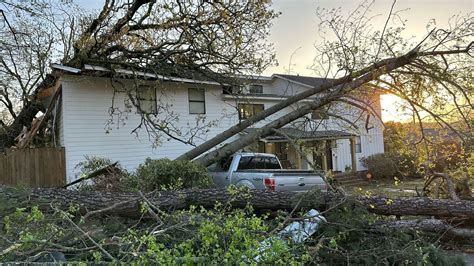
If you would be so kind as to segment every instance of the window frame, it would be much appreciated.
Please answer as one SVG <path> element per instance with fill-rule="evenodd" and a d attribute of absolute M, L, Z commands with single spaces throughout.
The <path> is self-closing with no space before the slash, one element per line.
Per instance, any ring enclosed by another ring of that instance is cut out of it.
<path fill-rule="evenodd" d="M 206 99 L 205 90 L 201 88 L 188 88 L 188 108 L 189 114 L 196 115 L 206 114 Z M 193 90 L 202 92 L 203 100 L 197 100 L 193 99 L 193 101 L 190 97 L 190 92 Z M 191 109 L 191 103 L 202 103 L 203 107 L 203 112 L 192 112 Z"/>
<path fill-rule="evenodd" d="M 259 84 L 250 84 L 249 87 L 249 91 L 248 89 L 249 94 L 263 94 L 263 85 Z M 257 87 L 259 88 L 258 91 L 253 91 L 252 93 L 252 89 L 255 89 Z"/>
<path fill-rule="evenodd" d="M 355 153 L 362 153 L 362 140 L 360 136 L 356 136 L 354 140 L 355 148 Z"/>
<path fill-rule="evenodd" d="M 157 104 L 157 95 L 156 86 L 146 85 L 139 85 L 137 88 L 136 93 L 136 97 L 139 108 L 140 113 L 148 114 L 157 115 L 158 111 Z M 152 104 L 152 109 L 151 111 L 142 109 L 142 102 L 146 102 L 144 101 L 153 103 Z M 151 90 L 152 94 L 145 94 L 148 96 L 152 95 L 151 99 L 146 98 L 142 98 L 143 95 L 145 95 L 142 91 L 146 89 L 147 90 Z"/>
<path fill-rule="evenodd" d="M 264 104 L 260 104 L 244 103 L 238 103 L 237 110 L 238 108 L 238 112 L 239 120 L 244 120 L 248 119 L 256 114 L 255 109 L 256 106 L 261 106 L 262 108 L 259 112 L 266 110 Z M 241 106 L 252 106 L 252 113 L 250 116 L 246 117 L 244 117 L 244 115 L 241 111 Z"/>

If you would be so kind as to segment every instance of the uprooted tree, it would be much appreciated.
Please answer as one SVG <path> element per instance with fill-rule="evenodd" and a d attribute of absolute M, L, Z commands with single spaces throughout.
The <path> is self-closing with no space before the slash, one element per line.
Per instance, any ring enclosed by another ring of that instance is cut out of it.
<path fill-rule="evenodd" d="M 25 128 L 29 129 L 37 112 L 46 109 L 41 102 L 43 92 L 53 86 L 61 74 L 60 70 L 47 75 L 46 64 L 52 60 L 60 61 L 64 65 L 80 68 L 85 64 L 94 64 L 112 69 L 119 68 L 172 76 L 211 79 L 226 85 L 243 81 L 233 78 L 243 74 L 259 73 L 274 61 L 270 45 L 264 41 L 272 21 L 278 14 L 266 3 L 234 3 L 227 5 L 219 1 L 196 3 L 174 3 L 151 1 L 133 1 L 129 3 L 106 1 L 100 13 L 78 17 L 71 15 L 73 7 L 56 7 L 48 1 L 29 7 L 27 3 L 4 1 L 2 32 L 8 37 L 2 44 L 3 58 L 2 71 L 5 77 L 16 82 L 2 82 L 2 102 L 10 113 L 11 121 L 3 120 L 2 146 L 9 147 L 17 144 L 15 139 Z M 336 10 L 318 10 L 319 26 L 322 38 L 317 47 L 314 70 L 328 80 L 324 84 L 289 98 L 209 139 L 178 158 L 190 160 L 202 155 L 244 129 L 287 107 L 311 96 L 318 95 L 317 100 L 278 120 L 243 140 L 227 146 L 219 152 L 199 159 L 200 163 L 209 164 L 208 158 L 219 159 L 247 145 L 253 140 L 271 133 L 270 129 L 281 127 L 315 109 L 331 112 L 327 107 L 332 103 L 343 103 L 359 110 L 366 121 L 379 119 L 369 104 L 360 99 L 361 87 L 394 94 L 406 100 L 408 106 L 418 117 L 417 121 L 422 126 L 422 115 L 429 115 L 436 122 L 455 131 L 463 139 L 469 138 L 465 133 L 471 128 L 472 68 L 471 58 L 472 14 L 452 18 L 449 28 L 438 28 L 429 23 L 427 35 L 416 42 L 403 38 L 404 24 L 397 25 L 392 19 L 398 15 L 395 11 L 391 11 L 383 28 L 373 32 L 367 30 L 373 21 L 367 14 L 372 6 L 362 3 L 347 19 Z M 156 138 L 160 135 L 193 145 L 193 140 L 182 137 L 171 122 L 142 112 L 141 124 L 136 126 L 145 129 Z M 48 34 L 37 34 L 51 37 L 43 42 L 50 45 L 26 46 L 22 44 L 25 31 L 31 23 L 54 29 Z M 42 55 L 29 64 L 32 82 L 24 80 L 30 76 L 18 71 L 21 55 L 16 50 L 28 55 Z M 22 108 L 14 107 L 12 91 L 18 91 L 20 83 Z M 128 93 L 132 103 L 140 110 L 134 94 Z M 59 20 L 51 10 L 61 10 L 63 19 Z M 51 44 L 58 40 L 62 42 L 61 51 Z M 457 129 L 447 122 L 453 119 L 459 121 Z M 51 47 L 50 50 L 34 52 L 37 47 Z M 328 113 L 336 118 L 341 115 Z"/>
<path fill-rule="evenodd" d="M 104 66 L 112 69 L 120 67 L 134 71 L 145 71 L 170 76 L 186 76 L 190 73 L 223 82 L 221 78 L 239 74 L 258 73 L 274 61 L 271 46 L 264 41 L 268 34 L 272 19 L 279 15 L 264 1 L 258 1 L 225 3 L 221 1 L 179 2 L 142 0 L 130 1 L 106 1 L 98 14 L 86 15 L 79 17 L 71 14 L 79 14 L 72 8 L 67 9 L 62 6 L 56 6 L 50 1 L 44 0 L 32 5 L 28 2 L 5 1 L 2 5 L 2 32 L 8 37 L 1 43 L 2 59 L 1 71 L 6 80 L 2 84 L 2 102 L 10 112 L 11 121 L 2 121 L 3 132 L 0 132 L 4 147 L 10 147 L 16 144 L 15 138 L 22 132 L 23 127 L 30 128 L 32 121 L 37 113 L 44 110 L 42 94 L 55 84 L 61 76 L 61 71 L 55 71 L 48 74 L 46 70 L 47 64 L 56 59 L 51 50 L 56 49 L 57 39 L 66 42 L 61 46 L 65 49 L 59 61 L 64 65 L 81 68 L 85 63 Z M 181 140 L 169 125 L 164 127 L 156 117 L 142 114 L 142 124 L 153 129 L 175 139 Z M 22 91 L 24 95 L 20 100 L 23 105 L 20 111 L 15 110 L 12 91 Z M 26 35 L 40 39 L 44 35 L 50 38 L 46 40 L 39 39 L 40 44 L 24 45 Z M 25 53 L 33 62 L 24 63 L 35 71 L 26 71 L 23 66 L 17 71 Z M 52 31 L 48 34 L 31 31 L 30 23 Z M 63 11 L 59 16 L 70 19 L 58 22 L 56 17 L 49 15 L 52 11 Z M 28 80 L 31 72 L 33 83 Z M 36 54 L 36 49 L 43 49 Z M 34 93 L 28 98 L 30 92 Z"/>
<path fill-rule="evenodd" d="M 273 62 L 271 48 L 263 41 L 276 14 L 265 1 L 235 1 L 228 5 L 222 1 L 173 2 L 140 0 L 128 1 L 107 0 L 99 13 L 81 17 L 72 16 L 58 24 L 44 9 L 50 2 L 41 0 L 39 5 L 31 7 L 29 2 L 2 1 L 2 32 L 7 38 L 1 42 L 2 62 L 1 99 L 10 114 L 11 120 L 3 120 L 0 135 L 4 147 L 13 146 L 24 127 L 29 128 L 38 111 L 45 111 L 41 103 L 43 92 L 57 84 L 62 72 L 47 73 L 46 65 L 59 35 L 65 51 L 58 57 L 63 65 L 81 68 L 86 64 L 185 77 L 191 73 L 227 84 L 237 75 L 259 72 Z M 318 10 L 322 30 L 329 29 L 334 35 L 318 44 L 315 67 L 327 81 L 322 85 L 293 96 L 243 121 L 179 157 L 207 165 L 234 152 L 316 109 L 322 109 L 335 102 L 342 101 L 360 109 L 370 120 L 375 116 L 371 108 L 356 100 L 361 86 L 395 94 L 406 100 L 422 127 L 421 114 L 427 113 L 437 122 L 454 130 L 462 138 L 469 137 L 448 122 L 453 117 L 469 130 L 472 126 L 471 122 L 473 25 L 472 14 L 454 19 L 447 29 L 437 29 L 431 24 L 425 38 L 416 42 L 407 41 L 402 36 L 403 27 L 390 26 L 388 22 L 395 14 L 391 12 L 383 28 L 375 32 L 366 31 L 371 22 L 366 13 L 370 6 L 362 5 L 347 18 L 341 17 L 338 11 Z M 35 260 L 41 252 L 59 251 L 77 254 L 80 258 L 113 260 L 118 256 L 125 261 L 156 255 L 152 261 L 177 258 L 188 263 L 206 262 L 207 248 L 215 252 L 216 258 L 222 255 L 219 244 L 229 249 L 227 260 L 232 261 L 256 255 L 238 253 L 240 246 L 227 247 L 230 237 L 239 235 L 227 222 L 214 227 L 204 221 L 215 214 L 203 211 L 195 212 L 191 205 L 214 206 L 216 201 L 236 207 L 248 207 L 256 209 L 293 209 L 298 206 L 315 207 L 321 203 L 302 201 L 293 194 L 273 192 L 245 194 L 219 190 L 168 192 L 150 194 L 130 193 L 115 194 L 98 192 L 84 193 L 51 189 L 27 191 L 23 198 L 21 192 L 1 187 L 0 209 L 14 212 L 1 224 L 10 235 L 0 241 L 6 245 L 0 256 L 13 256 Z M 326 213 L 330 216 L 333 209 L 344 214 L 362 210 L 354 206 L 361 204 L 367 211 L 387 215 L 416 215 L 472 219 L 472 201 L 460 201 L 417 199 L 397 200 L 375 197 L 358 198 L 352 205 L 337 208 L 330 205 Z M 141 235 L 136 232 L 137 220 L 123 224 L 119 235 L 108 236 L 93 223 L 87 232 L 81 227 L 84 219 L 107 214 L 121 214 L 153 220 L 146 228 L 140 228 Z M 44 24 L 48 22 L 63 34 L 40 39 L 35 51 L 23 31 L 29 29 L 28 20 L 15 21 L 13 9 Z M 363 250 L 352 253 L 339 250 L 336 243 L 357 229 L 318 238 L 315 249 L 322 247 L 328 255 L 344 260 L 352 255 L 356 263 Z M 295 103 L 300 105 L 298 109 L 273 121 L 256 131 L 206 154 L 210 150 L 246 128 Z M 23 217 L 28 225 L 37 223 L 59 233 L 45 236 L 31 229 L 15 232 L 11 224 Z M 142 115 L 142 122 L 154 129 L 185 143 L 170 127 L 162 127 L 156 117 Z M 401 223 L 387 223 L 386 228 L 399 228 L 411 226 L 436 228 L 440 231 L 453 230 L 443 222 Z M 49 223 L 35 207 L 27 215 L 21 207 L 21 203 L 43 207 L 61 218 L 59 223 Z M 236 221 L 249 221 L 251 235 L 265 230 L 253 216 L 248 220 L 236 215 Z M 15 109 L 13 91 L 21 92 L 22 108 Z M 167 211 L 190 208 L 192 212 L 175 217 Z M 28 58 L 32 72 L 18 67 L 21 58 Z M 376 258 L 389 264 L 392 255 L 383 254 Z M 373 228 L 363 228 L 364 238 L 374 234 Z M 243 238 L 229 243 L 247 243 L 251 237 L 245 234 Z M 253 241 L 245 250 L 258 250 L 258 241 Z M 226 209 L 214 219 L 224 220 L 230 210 Z M 299 103 L 313 95 L 319 96 L 308 103 Z M 418 238 L 408 244 L 418 250 Z M 382 231 L 382 243 L 386 243 L 386 231 Z M 292 211 L 282 225 L 293 219 Z M 171 255 L 170 245 L 180 252 Z M 446 110 L 440 107 L 448 103 L 453 107 Z M 463 235 L 472 241 L 472 231 Z M 16 52 L 33 52 L 31 57 Z M 157 236 L 165 240 L 157 245 Z M 344 203 L 348 198 L 344 196 L 339 199 Z M 423 252 L 415 259 L 425 258 Z M 84 254 L 90 251 L 98 252 L 92 255 Z M 191 234 L 198 227 L 199 234 Z M 186 252 L 195 248 L 191 256 Z M 259 234 L 259 240 L 268 235 Z"/>

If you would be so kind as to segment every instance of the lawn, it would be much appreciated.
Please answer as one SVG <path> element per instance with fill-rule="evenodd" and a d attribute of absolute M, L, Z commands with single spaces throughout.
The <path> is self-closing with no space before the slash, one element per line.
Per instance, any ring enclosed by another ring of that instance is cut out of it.
<path fill-rule="evenodd" d="M 424 179 L 408 179 L 404 181 L 402 180 L 375 180 L 371 182 L 367 182 L 363 184 L 353 185 L 347 185 L 343 187 L 348 193 L 353 194 L 366 194 L 393 197 L 410 197 L 417 196 L 416 190 L 421 193 L 424 183 Z"/>

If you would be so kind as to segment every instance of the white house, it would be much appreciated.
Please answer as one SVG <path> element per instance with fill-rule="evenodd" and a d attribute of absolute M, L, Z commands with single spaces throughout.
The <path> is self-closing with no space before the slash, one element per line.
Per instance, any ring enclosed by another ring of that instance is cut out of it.
<path fill-rule="evenodd" d="M 115 76 L 111 78 L 107 69 L 100 67 L 86 65 L 82 70 L 53 64 L 53 68 L 64 71 L 61 78 L 62 92 L 56 113 L 57 143 L 65 148 L 67 175 L 68 181 L 75 179 L 75 166 L 89 155 L 109 158 L 117 161 L 130 170 L 134 169 L 147 158 L 175 158 L 194 147 L 172 137 L 176 136 L 185 142 L 189 141 L 197 145 L 244 119 L 283 100 L 287 97 L 322 83 L 325 79 L 309 77 L 275 74 L 269 77 L 246 77 L 246 85 L 237 90 L 213 81 L 167 77 L 154 74 L 119 70 L 114 70 Z M 343 103 L 334 104 L 329 107 L 328 112 L 311 113 L 281 130 L 283 134 L 275 134 L 258 140 L 246 149 L 277 154 L 287 167 L 304 168 L 316 167 L 335 171 L 364 170 L 359 159 L 376 153 L 383 153 L 382 123 L 378 118 L 381 112 L 379 94 L 365 95 L 370 101 L 371 110 L 378 114 L 368 118 L 358 110 Z M 170 136 L 163 134 L 157 137 L 148 133 L 136 106 L 140 106 L 141 111 L 157 117 L 163 127 L 171 130 Z M 293 110 L 311 98 L 288 107 L 235 136 L 233 140 Z M 138 102 L 133 105 L 127 96 L 130 92 Z M 298 152 L 295 147 L 295 143 L 301 147 Z"/>

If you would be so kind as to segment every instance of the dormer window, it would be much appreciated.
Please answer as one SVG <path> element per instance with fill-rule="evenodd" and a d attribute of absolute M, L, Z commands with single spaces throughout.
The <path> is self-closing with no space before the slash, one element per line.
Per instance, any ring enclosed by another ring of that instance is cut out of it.
<path fill-rule="evenodd" d="M 224 85 L 222 88 L 222 93 L 225 95 L 232 95 L 241 94 L 243 90 L 243 87 L 241 86 L 234 85 L 232 86 L 228 85 Z"/>
<path fill-rule="evenodd" d="M 258 84 L 252 84 L 250 85 L 249 86 L 249 93 L 252 94 L 263 94 L 263 86 Z"/>

